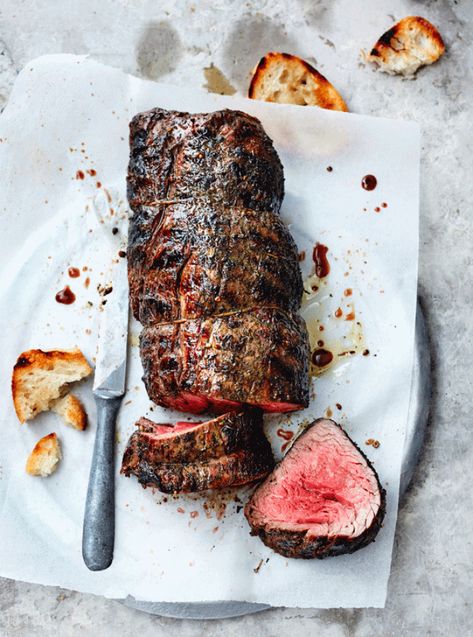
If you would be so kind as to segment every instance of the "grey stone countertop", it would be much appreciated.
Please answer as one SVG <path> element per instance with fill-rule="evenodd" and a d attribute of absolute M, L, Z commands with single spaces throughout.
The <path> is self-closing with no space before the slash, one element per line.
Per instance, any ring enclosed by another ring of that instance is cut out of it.
<path fill-rule="evenodd" d="M 417 120 L 423 129 L 419 291 L 427 316 L 433 347 L 434 369 L 434 393 L 426 443 L 418 470 L 400 511 L 386 609 L 340 610 L 277 609 L 238 619 L 201 622 L 166 619 L 131 610 L 116 602 L 91 595 L 0 579 L 0 636 L 84 635 L 181 635 L 275 635 L 374 636 L 473 635 L 473 550 L 472 546 L 473 384 L 470 375 L 473 352 L 473 323 L 471 285 L 473 275 L 472 178 L 465 173 L 472 160 L 473 83 L 472 78 L 473 3 L 469 0 L 244 0 L 161 0 L 78 0 L 69 3 L 62 0 L 2 0 L 0 7 L 0 106 L 6 102 L 16 72 L 29 60 L 44 53 L 87 53 L 99 60 L 141 76 L 200 87 L 204 82 L 203 68 L 215 64 L 238 91 L 245 93 L 250 69 L 267 50 L 285 50 L 306 57 L 339 88 L 353 112 Z M 423 15 L 439 27 L 448 48 L 440 62 L 419 72 L 414 82 L 374 72 L 360 63 L 359 49 L 368 47 L 396 20 L 407 15 Z"/>

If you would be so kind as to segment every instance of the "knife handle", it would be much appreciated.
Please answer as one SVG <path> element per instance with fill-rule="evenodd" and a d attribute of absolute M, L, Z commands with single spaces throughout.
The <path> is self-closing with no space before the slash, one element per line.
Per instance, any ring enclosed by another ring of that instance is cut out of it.
<path fill-rule="evenodd" d="M 115 424 L 122 397 L 107 397 L 95 396 L 97 408 L 97 427 L 86 500 L 83 529 L 82 546 L 82 553 L 85 564 L 91 571 L 99 571 L 108 568 L 113 561 L 115 525 L 114 451 L 115 441 Z"/>

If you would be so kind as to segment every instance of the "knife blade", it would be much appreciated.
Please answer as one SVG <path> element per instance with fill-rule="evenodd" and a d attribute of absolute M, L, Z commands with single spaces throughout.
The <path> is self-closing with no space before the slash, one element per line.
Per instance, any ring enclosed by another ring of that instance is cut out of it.
<path fill-rule="evenodd" d="M 126 378 L 128 328 L 128 289 L 126 260 L 120 257 L 112 263 L 109 279 L 110 283 L 102 288 L 102 303 L 100 307 L 100 315 L 94 384 L 93 392 L 97 408 L 97 426 L 86 500 L 83 529 L 82 546 L 83 559 L 89 569 L 95 571 L 107 569 L 113 561 L 115 526 L 114 463 L 115 429 L 116 418 L 125 390 Z"/>

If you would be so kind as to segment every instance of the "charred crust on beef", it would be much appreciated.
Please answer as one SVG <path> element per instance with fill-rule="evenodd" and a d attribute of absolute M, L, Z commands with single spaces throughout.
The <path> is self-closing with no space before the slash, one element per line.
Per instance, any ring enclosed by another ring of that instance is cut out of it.
<path fill-rule="evenodd" d="M 171 426 L 170 431 L 158 434 L 152 431 L 162 431 L 163 427 L 145 419 L 145 422 L 139 421 L 138 430 L 131 436 L 124 454 L 121 471 L 125 475 L 135 475 L 144 487 L 153 486 L 165 493 L 195 492 L 244 484 L 265 478 L 274 466 L 271 447 L 263 432 L 261 412 L 254 410 L 248 412 L 227 414 L 216 419 L 184 428 L 175 432 Z"/>
<path fill-rule="evenodd" d="M 211 113 L 193 114 L 155 109 L 135 116 L 130 125 L 130 159 L 127 184 L 128 199 L 134 214 L 131 219 L 127 252 L 131 307 L 134 315 L 144 326 L 140 342 L 145 384 L 150 398 L 159 404 L 194 413 L 212 410 L 218 413 L 241 408 L 245 404 L 260 406 L 266 411 L 290 411 L 307 406 L 309 390 L 308 365 L 309 348 L 307 329 L 298 314 L 303 288 L 296 244 L 278 214 L 284 194 L 283 168 L 272 142 L 257 119 L 238 111 L 224 110 Z"/>
<path fill-rule="evenodd" d="M 131 436 L 127 444 L 122 465 L 125 471 L 135 467 L 142 461 L 146 461 L 151 464 L 163 462 L 191 462 L 207 460 L 230 454 L 243 448 L 247 448 L 263 439 L 262 426 L 262 416 L 260 410 L 250 410 L 238 413 L 229 413 L 208 421 L 195 424 L 191 423 L 181 428 L 169 426 L 160 426 L 146 419 L 142 419 L 137 423 L 138 429 Z"/>
<path fill-rule="evenodd" d="M 284 556 L 307 559 L 334 556 L 353 552 L 366 546 L 374 540 L 381 526 L 385 512 L 385 494 L 374 469 L 365 455 L 339 426 L 331 420 L 318 419 L 295 441 L 289 451 L 273 472 L 256 490 L 245 508 L 245 515 L 251 528 L 251 533 L 258 536 L 268 546 Z"/>
<path fill-rule="evenodd" d="M 260 406 L 266 411 L 291 411 L 308 405 L 309 399 L 307 369 L 309 353 L 306 327 L 299 315 L 286 313 L 276 309 L 265 308 L 212 319 L 198 319 L 178 324 L 159 325 L 145 328 L 141 334 L 140 349 L 144 372 L 143 378 L 150 398 L 157 404 L 195 413 L 204 412 L 210 407 L 217 410 L 220 403 L 226 411 L 230 400 L 237 408 L 242 403 Z M 192 395 L 196 397 L 194 405 L 184 403 L 193 401 Z M 171 370 L 169 360 L 173 361 Z"/>

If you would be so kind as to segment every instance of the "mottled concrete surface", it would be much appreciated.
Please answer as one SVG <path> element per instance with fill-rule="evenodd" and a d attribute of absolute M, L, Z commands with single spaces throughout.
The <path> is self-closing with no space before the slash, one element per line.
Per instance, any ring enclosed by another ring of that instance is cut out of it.
<path fill-rule="evenodd" d="M 470 478 L 473 461 L 472 419 L 473 393 L 470 368 L 473 357 L 473 321 L 471 309 L 473 181 L 465 168 L 471 164 L 473 101 L 472 69 L 473 7 L 471 0 L 336 0 L 247 0 L 207 0 L 192 2 L 129 0 L 80 0 L 76 2 L 3 0 L 0 5 L 0 104 L 5 102 L 16 71 L 28 60 L 40 54 L 62 52 L 87 53 L 102 61 L 149 78 L 200 86 L 204 83 L 203 68 L 214 63 L 240 92 L 245 90 L 249 70 L 267 49 L 284 50 L 309 57 L 338 86 L 352 111 L 419 120 L 423 128 L 420 273 L 420 288 L 433 342 L 435 386 L 428 437 L 417 475 L 400 511 L 387 606 L 385 610 L 325 611 L 278 609 L 245 618 L 212 622 L 177 621 L 149 616 L 103 598 L 0 579 L 0 636 L 82 635 L 200 635 L 289 635 L 366 636 L 473 635 L 473 552 L 471 536 L 473 502 Z M 359 63 L 359 49 L 370 45 L 393 20 L 409 14 L 425 15 L 440 27 L 449 51 L 439 64 L 421 71 L 414 82 L 373 73 Z"/>

